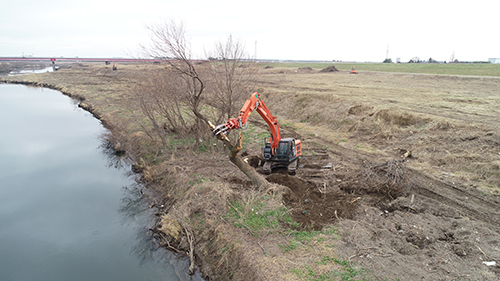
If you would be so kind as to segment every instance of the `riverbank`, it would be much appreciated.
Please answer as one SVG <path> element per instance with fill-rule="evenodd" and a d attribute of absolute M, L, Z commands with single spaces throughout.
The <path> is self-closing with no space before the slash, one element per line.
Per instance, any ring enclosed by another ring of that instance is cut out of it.
<path fill-rule="evenodd" d="M 143 131 L 140 110 L 131 92 L 143 76 L 162 70 L 162 65 L 120 64 L 116 72 L 104 64 L 66 64 L 58 72 L 17 77 L 0 77 L 1 81 L 47 86 L 77 98 L 112 131 L 109 141 L 118 149 L 126 152 L 135 163 L 134 170 L 141 173 L 159 215 L 169 214 L 153 228 L 157 236 L 169 238 L 160 242 L 166 247 L 172 246 L 183 251 L 190 249 L 189 239 L 181 234 L 193 233 L 196 260 L 204 274 L 214 280 L 335 280 L 341 278 L 379 280 L 444 279 L 472 279 L 495 280 L 499 273 L 498 268 L 485 266 L 481 261 L 500 260 L 500 254 L 497 249 L 500 226 L 498 208 L 500 148 L 499 116 L 496 78 L 424 75 L 368 72 L 352 75 L 347 72 L 321 73 L 315 69 L 264 68 L 259 79 L 259 89 L 268 106 L 279 119 L 283 135 L 302 139 L 304 146 L 304 155 L 295 177 L 278 172 L 267 177 L 268 181 L 276 184 L 272 190 L 254 190 L 249 182 L 228 160 L 221 145 L 210 140 L 169 139 L 168 146 L 160 153 L 149 146 L 148 130 Z M 246 131 L 243 151 L 258 172 L 261 140 L 268 128 L 260 119 L 254 117 Z"/>
<path fill-rule="evenodd" d="M 11 77 L 0 77 L 1 82 L 22 84 L 38 87 L 44 87 L 57 90 L 79 101 L 79 106 L 90 112 L 112 132 L 108 140 L 116 149 L 125 152 L 135 163 L 134 170 L 142 175 L 141 181 L 149 188 L 143 192 L 150 195 L 151 205 L 160 216 L 169 213 L 156 225 L 151 227 L 158 237 L 160 245 L 183 252 L 189 252 L 190 247 L 184 234 L 188 228 L 195 235 L 196 261 L 201 267 L 201 272 L 214 280 L 237 279 L 269 280 L 269 276 L 279 276 L 279 270 L 270 267 L 270 263 L 263 265 L 264 260 L 254 259 L 254 255 L 261 255 L 261 248 L 255 248 L 255 241 L 246 241 L 247 231 L 236 228 L 223 217 L 227 210 L 227 201 L 240 197 L 221 177 L 226 177 L 235 171 L 227 171 L 228 161 L 221 148 L 208 153 L 201 153 L 193 149 L 191 144 L 177 145 L 175 153 L 169 154 L 168 161 L 148 159 L 150 151 L 140 146 L 147 142 L 147 136 L 139 130 L 134 132 L 138 110 L 130 95 L 130 90 L 144 72 L 154 71 L 156 66 L 131 64 L 127 65 L 120 65 L 118 71 L 113 71 L 109 66 L 94 64 L 64 64 L 58 72 L 52 73 Z M 277 200 L 269 198 L 268 200 L 279 206 Z M 257 191 L 247 190 L 243 191 L 257 195 Z M 227 162 L 210 168 L 216 162 Z M 162 238 L 166 231 L 170 236 L 166 239 Z M 172 224 L 173 228 L 165 228 L 167 224 Z"/>

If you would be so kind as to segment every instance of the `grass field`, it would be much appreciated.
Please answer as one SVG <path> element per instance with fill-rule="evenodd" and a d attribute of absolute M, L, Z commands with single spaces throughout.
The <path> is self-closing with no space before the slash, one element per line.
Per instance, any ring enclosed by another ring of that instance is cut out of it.
<path fill-rule="evenodd" d="M 455 63 L 451 64 L 419 63 L 398 63 L 344 63 L 333 62 L 317 63 L 292 63 L 284 62 L 282 63 L 261 63 L 260 67 L 270 66 L 277 68 L 297 68 L 310 67 L 316 70 L 320 70 L 334 64 L 337 69 L 348 71 L 353 65 L 359 72 L 368 71 L 388 72 L 409 73 L 442 74 L 453 75 L 489 76 L 500 77 L 500 64 L 480 63 Z"/>

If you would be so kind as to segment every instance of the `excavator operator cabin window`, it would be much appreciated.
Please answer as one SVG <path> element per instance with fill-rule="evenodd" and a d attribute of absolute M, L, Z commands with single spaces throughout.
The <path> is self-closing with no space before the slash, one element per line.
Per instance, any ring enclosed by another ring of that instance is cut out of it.
<path fill-rule="evenodd" d="M 279 145 L 279 149 L 277 150 L 279 150 L 278 154 L 281 155 L 286 155 L 288 151 L 288 143 L 284 142 L 280 142 Z"/>

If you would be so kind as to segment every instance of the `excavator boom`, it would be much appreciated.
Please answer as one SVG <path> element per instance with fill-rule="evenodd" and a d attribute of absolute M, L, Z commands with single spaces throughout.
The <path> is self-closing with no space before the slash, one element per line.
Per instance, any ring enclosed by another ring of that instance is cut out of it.
<path fill-rule="evenodd" d="M 261 116 L 268 125 L 271 133 L 271 142 L 273 148 L 277 148 L 279 141 L 281 137 L 279 126 L 277 122 L 277 118 L 273 116 L 258 93 L 253 93 L 250 97 L 245 103 L 241 109 L 238 117 L 229 119 L 226 123 L 221 125 L 217 126 L 213 133 L 217 135 L 221 133 L 226 134 L 231 130 L 241 128 L 245 126 L 247 122 L 250 115 L 255 111 Z"/>

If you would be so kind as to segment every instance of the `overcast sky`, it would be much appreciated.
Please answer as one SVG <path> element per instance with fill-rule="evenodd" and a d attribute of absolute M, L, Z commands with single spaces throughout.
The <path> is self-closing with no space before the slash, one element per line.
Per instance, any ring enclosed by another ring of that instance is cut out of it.
<path fill-rule="evenodd" d="M 415 57 L 448 61 L 453 53 L 457 59 L 463 61 L 486 60 L 493 57 L 500 57 L 500 44 L 498 16 L 500 3 L 492 0 L 458 1 L 423 0 L 419 1 L 367 0 L 280 1 L 268 0 L 237 1 L 207 0 L 148 0 L 130 1 L 88 0 L 82 1 L 60 0 L 4 0 L 0 9 L 0 56 L 73 57 L 130 57 L 139 55 L 139 43 L 148 43 L 150 34 L 146 27 L 171 19 L 184 23 L 193 53 L 198 58 L 204 58 L 205 50 L 211 50 L 217 41 L 226 40 L 229 35 L 243 42 L 250 56 L 263 59 L 330 60 L 357 61 L 384 61 L 387 52 L 394 62 L 399 56 L 403 62 Z"/>

